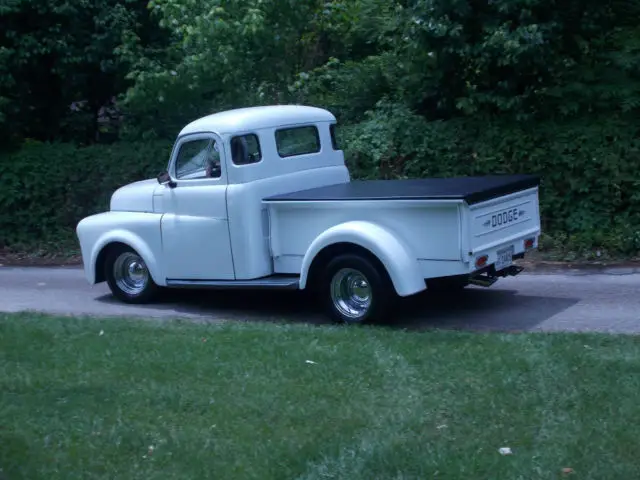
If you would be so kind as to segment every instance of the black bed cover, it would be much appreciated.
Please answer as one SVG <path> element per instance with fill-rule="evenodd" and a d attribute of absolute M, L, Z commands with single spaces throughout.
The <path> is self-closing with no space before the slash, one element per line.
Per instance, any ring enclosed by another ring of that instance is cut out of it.
<path fill-rule="evenodd" d="M 537 175 L 498 175 L 398 180 L 380 180 L 356 181 L 309 189 L 268 197 L 264 201 L 345 201 L 368 200 L 439 200 L 446 199 L 463 200 L 470 204 L 474 204 L 519 191 L 539 186 L 540 180 Z"/>

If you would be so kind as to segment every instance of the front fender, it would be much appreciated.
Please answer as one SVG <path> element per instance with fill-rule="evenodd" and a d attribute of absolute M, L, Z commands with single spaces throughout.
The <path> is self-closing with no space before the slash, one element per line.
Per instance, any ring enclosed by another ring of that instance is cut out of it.
<path fill-rule="evenodd" d="M 305 289 L 311 264 L 320 251 L 331 245 L 341 243 L 351 243 L 366 249 L 376 256 L 386 268 L 397 294 L 401 296 L 407 296 L 426 289 L 424 279 L 419 268 L 416 256 L 411 253 L 407 245 L 385 228 L 373 223 L 364 221 L 350 221 L 331 227 L 318 236 L 312 243 L 305 254 L 301 267 L 300 288 Z"/>
<path fill-rule="evenodd" d="M 161 250 L 160 227 L 159 228 L 160 215 L 154 214 L 126 212 L 109 212 L 88 217 L 80 221 L 76 229 L 82 252 L 85 275 L 90 284 L 96 284 L 96 266 L 100 253 L 110 243 L 122 243 L 131 247 L 143 258 L 155 283 L 159 285 L 164 285 L 165 281 L 161 265 L 159 261 Z"/>

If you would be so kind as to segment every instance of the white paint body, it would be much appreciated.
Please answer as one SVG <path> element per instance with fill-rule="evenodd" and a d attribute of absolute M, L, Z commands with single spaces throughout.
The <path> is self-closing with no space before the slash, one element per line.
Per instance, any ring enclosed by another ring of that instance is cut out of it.
<path fill-rule="evenodd" d="M 524 239 L 534 238 L 536 247 L 540 229 L 537 187 L 469 206 L 460 200 L 264 201 L 270 196 L 351 181 L 342 150 L 333 148 L 331 126 L 337 122 L 332 114 L 322 109 L 299 106 L 275 106 L 234 110 L 205 117 L 189 124 L 181 131 L 171 154 L 167 171 L 175 185 L 160 184 L 153 178 L 122 187 L 113 194 L 109 211 L 84 218 L 77 227 L 86 277 L 91 284 L 104 280 L 100 263 L 101 252 L 109 243 L 118 242 L 131 246 L 143 257 L 154 281 L 161 286 L 192 282 L 236 282 L 240 284 L 279 274 L 299 277 L 298 288 L 306 288 L 310 265 L 322 248 L 345 241 L 366 248 L 380 260 L 389 274 L 397 294 L 407 296 L 426 289 L 425 279 L 471 273 L 476 270 L 476 258 L 488 254 L 488 264 L 495 263 L 499 249 L 512 245 L 515 255 L 525 252 Z M 215 141 L 219 148 L 221 172 L 217 178 L 176 178 L 176 159 L 182 144 L 198 139 Z M 320 148 L 318 152 L 286 157 L 280 157 L 275 138 L 277 128 L 310 125 L 317 127 Z M 252 133 L 259 138 L 261 161 L 238 166 L 232 160 L 231 137 Z M 527 213 L 504 228 L 485 226 L 488 215 L 517 206 Z"/>

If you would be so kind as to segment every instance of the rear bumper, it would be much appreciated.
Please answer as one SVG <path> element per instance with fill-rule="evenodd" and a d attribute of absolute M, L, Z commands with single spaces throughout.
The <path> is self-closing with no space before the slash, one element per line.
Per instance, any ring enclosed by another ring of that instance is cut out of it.
<path fill-rule="evenodd" d="M 475 252 L 470 252 L 470 260 L 468 266 L 470 274 L 475 274 L 490 270 L 494 275 L 499 274 L 503 270 L 510 267 L 513 261 L 517 259 L 523 258 L 526 253 L 532 251 L 538 247 L 540 231 L 538 230 L 520 236 L 516 239 L 511 240 L 481 251 Z"/>

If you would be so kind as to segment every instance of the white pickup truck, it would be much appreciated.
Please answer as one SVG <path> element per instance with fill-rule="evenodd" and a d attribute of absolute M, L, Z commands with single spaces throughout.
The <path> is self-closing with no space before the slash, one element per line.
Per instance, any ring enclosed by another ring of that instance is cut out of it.
<path fill-rule="evenodd" d="M 164 288 L 298 289 L 313 292 L 336 322 L 359 323 L 379 320 L 389 314 L 394 299 L 415 294 L 428 288 L 460 288 L 470 284 L 490 286 L 497 278 L 517 274 L 523 269 L 512 262 L 537 246 L 540 229 L 537 176 L 527 175 L 505 175 L 405 180 L 352 181 L 335 136 L 336 117 L 326 110 L 307 106 L 282 105 L 237 109 L 206 116 L 186 125 L 178 135 L 165 172 L 156 178 L 125 185 L 112 195 L 109 211 L 83 218 L 76 227 L 88 283 L 107 282 L 115 297 L 127 303 L 149 302 Z"/>

